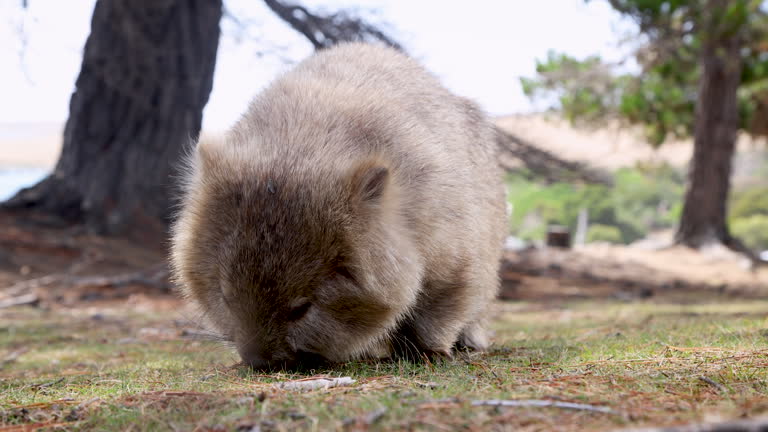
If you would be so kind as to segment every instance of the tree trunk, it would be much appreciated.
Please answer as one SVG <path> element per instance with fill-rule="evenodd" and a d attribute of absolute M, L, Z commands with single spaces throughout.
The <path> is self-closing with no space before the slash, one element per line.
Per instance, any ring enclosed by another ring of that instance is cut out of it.
<path fill-rule="evenodd" d="M 91 32 L 86 42 L 81 69 L 70 103 L 70 114 L 65 127 L 62 153 L 53 173 L 39 184 L 21 191 L 3 206 L 7 208 L 52 216 L 70 223 L 80 223 L 97 233 L 118 234 L 140 234 L 147 239 L 165 231 L 170 212 L 173 175 L 185 147 L 200 131 L 203 110 L 211 90 L 219 36 L 219 23 L 222 12 L 222 0 L 97 0 L 93 14 Z"/>
<path fill-rule="evenodd" d="M 722 38 L 713 37 L 705 41 L 702 51 L 702 71 L 697 104 L 693 160 L 682 215 L 676 237 L 678 243 L 696 248 L 715 243 L 730 245 L 734 243 L 727 226 L 727 203 L 730 185 L 731 166 L 739 124 L 737 91 L 740 83 L 742 67 L 740 52 L 741 44 L 738 35 Z"/>

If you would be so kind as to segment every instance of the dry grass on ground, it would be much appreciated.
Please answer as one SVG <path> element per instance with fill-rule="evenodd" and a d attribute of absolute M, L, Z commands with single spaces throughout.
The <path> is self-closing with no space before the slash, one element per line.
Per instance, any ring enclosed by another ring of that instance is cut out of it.
<path fill-rule="evenodd" d="M 176 300 L 135 296 L 126 302 L 91 302 L 72 308 L 39 309 L 26 307 L 3 310 L 0 321 L 0 431 L 29 431 L 38 425 L 59 426 L 67 430 L 547 430 L 602 430 L 642 425 L 669 425 L 719 416 L 727 418 L 768 414 L 768 330 L 768 301 L 700 297 L 684 304 L 668 302 L 658 296 L 651 301 L 589 300 L 562 300 L 498 303 L 495 324 L 497 347 L 490 353 L 434 363 L 354 363 L 301 375 L 285 373 L 259 374 L 237 367 L 234 353 L 213 343 L 189 339 Z M 357 381 L 352 386 L 299 392 L 280 389 L 275 383 L 312 376 L 351 377 Z M 536 399 L 587 404 L 584 409 L 472 406 L 472 401 L 489 399 Z"/>

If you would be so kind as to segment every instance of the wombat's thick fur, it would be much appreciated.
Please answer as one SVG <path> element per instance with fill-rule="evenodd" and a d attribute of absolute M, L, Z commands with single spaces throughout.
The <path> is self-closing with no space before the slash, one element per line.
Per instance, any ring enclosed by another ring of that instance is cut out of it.
<path fill-rule="evenodd" d="M 308 358 L 342 361 L 369 355 L 410 354 L 449 354 L 455 345 L 481 350 L 488 346 L 483 322 L 498 286 L 498 269 L 506 225 L 504 192 L 492 125 L 474 104 L 449 92 L 414 60 L 389 48 L 355 43 L 320 51 L 278 79 L 254 99 L 244 116 L 220 139 L 200 141 L 190 159 L 179 215 L 173 228 L 172 265 L 181 290 L 223 336 L 234 342 L 244 362 L 258 368 L 291 367 Z"/>

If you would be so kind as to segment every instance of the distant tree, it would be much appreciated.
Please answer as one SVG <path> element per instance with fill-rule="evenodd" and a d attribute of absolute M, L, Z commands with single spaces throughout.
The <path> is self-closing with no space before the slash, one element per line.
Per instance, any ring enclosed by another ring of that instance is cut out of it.
<path fill-rule="evenodd" d="M 593 123 L 611 119 L 644 126 L 650 142 L 658 146 L 670 137 L 694 136 L 694 150 L 683 210 L 676 236 L 680 244 L 695 247 L 718 243 L 746 252 L 739 242 L 730 235 L 726 220 L 732 158 L 739 128 L 757 134 L 765 134 L 766 106 L 768 91 L 768 45 L 765 41 L 768 19 L 765 2 L 752 0 L 607 0 L 614 9 L 635 21 L 647 43 L 636 54 L 642 69 L 641 75 L 621 74 L 596 56 L 582 61 L 552 53 L 547 60 L 538 64 L 536 77 L 521 80 L 524 90 L 531 98 L 556 95 L 558 106 L 572 121 Z"/>

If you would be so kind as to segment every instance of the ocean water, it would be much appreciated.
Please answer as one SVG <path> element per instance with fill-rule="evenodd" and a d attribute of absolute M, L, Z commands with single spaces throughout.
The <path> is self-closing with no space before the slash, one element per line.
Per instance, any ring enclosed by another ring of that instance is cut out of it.
<path fill-rule="evenodd" d="M 0 168 L 0 201 L 4 201 L 13 196 L 19 189 L 33 185 L 43 179 L 50 172 L 46 169 L 40 168 Z"/>

